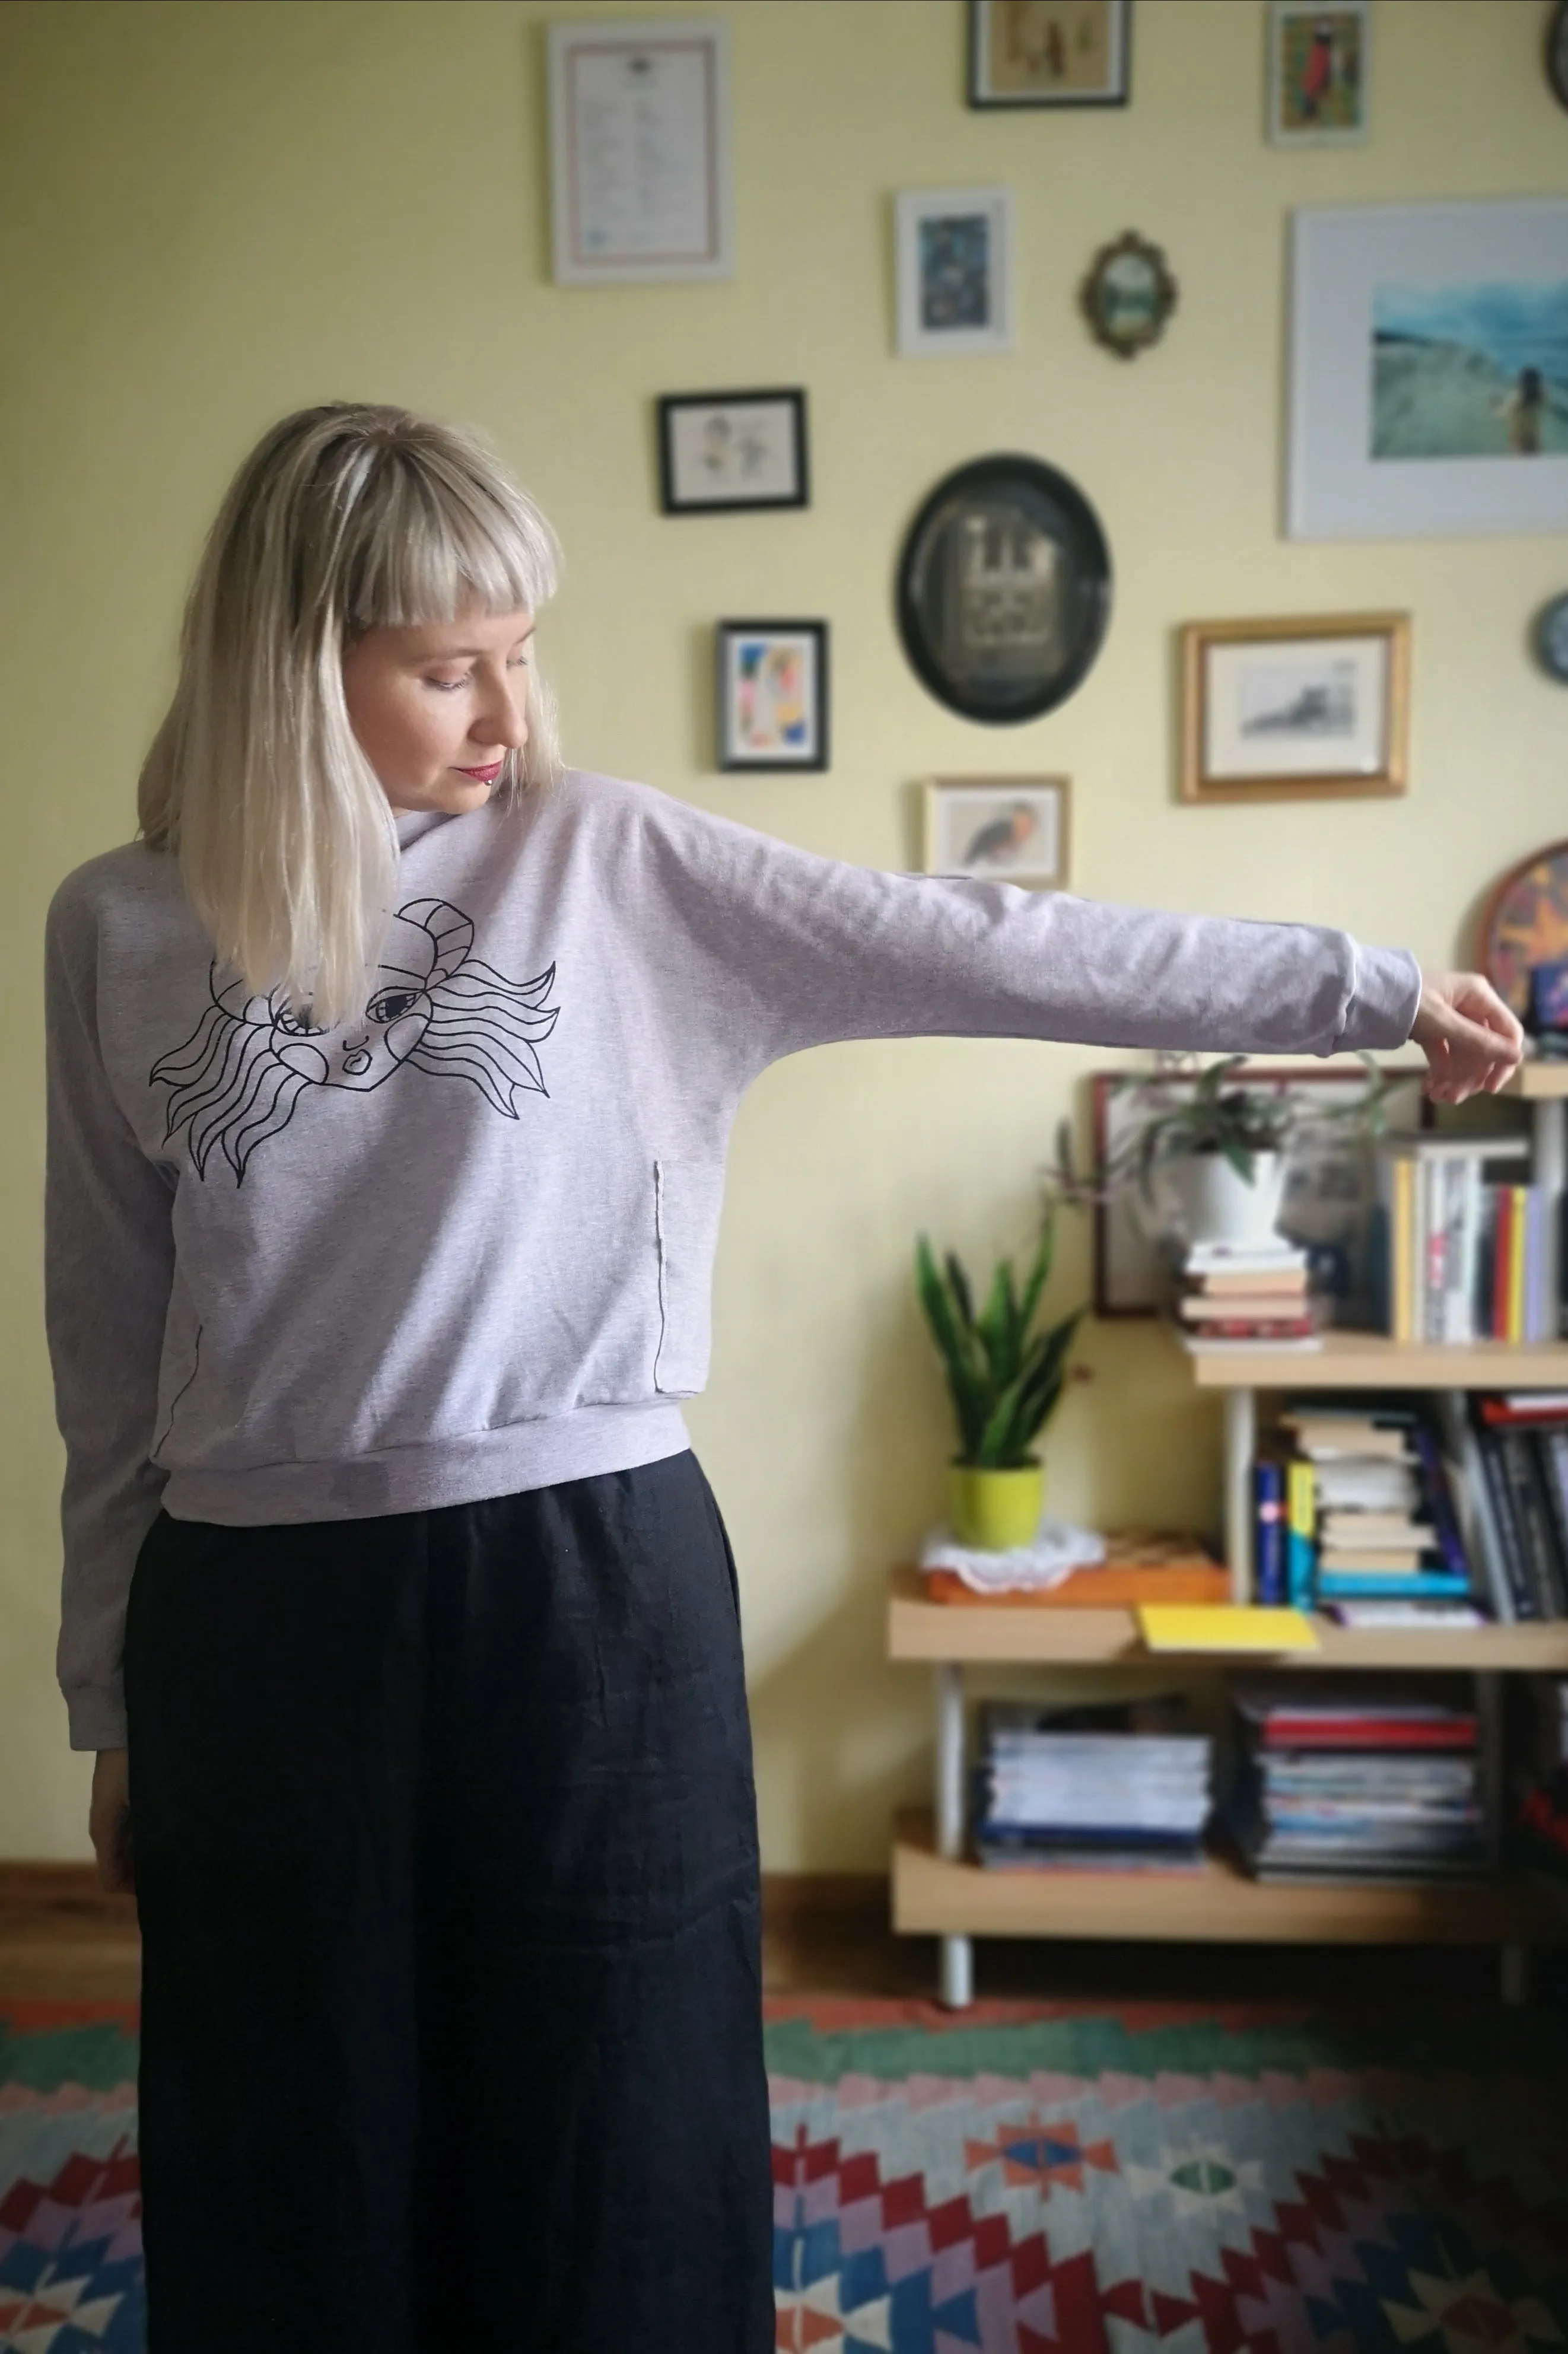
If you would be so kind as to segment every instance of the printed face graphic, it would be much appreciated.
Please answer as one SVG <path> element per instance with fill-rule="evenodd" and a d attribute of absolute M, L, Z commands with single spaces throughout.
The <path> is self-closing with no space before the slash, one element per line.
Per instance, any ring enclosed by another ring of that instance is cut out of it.
<path fill-rule="evenodd" d="M 210 1002 L 193 1037 L 153 1066 L 150 1081 L 170 1086 L 166 1137 L 188 1123 L 193 1162 L 201 1177 L 216 1146 L 243 1182 L 248 1158 L 260 1141 L 287 1125 L 301 1094 L 312 1086 L 369 1092 L 408 1063 L 434 1075 L 467 1078 L 503 1117 L 515 1119 L 518 1091 L 546 1093 L 535 1045 L 552 1032 L 559 1011 L 546 1004 L 556 969 L 520 984 L 472 957 L 473 923 L 450 902 L 427 899 L 407 903 L 390 922 L 375 986 L 360 1018 L 333 1033 L 319 1031 L 271 993 L 249 993 L 241 977 L 219 986 L 216 962 L 209 971 Z"/>

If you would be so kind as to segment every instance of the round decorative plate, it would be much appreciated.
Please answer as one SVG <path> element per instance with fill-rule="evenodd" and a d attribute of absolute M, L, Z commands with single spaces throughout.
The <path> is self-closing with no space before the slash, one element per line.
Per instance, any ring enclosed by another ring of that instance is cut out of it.
<path fill-rule="evenodd" d="M 1560 683 L 1568 684 L 1568 594 L 1563 594 L 1551 600 L 1537 616 L 1534 631 L 1535 650 L 1542 666 Z"/>
<path fill-rule="evenodd" d="M 1568 957 L 1568 842 L 1560 842 L 1539 852 L 1506 875 L 1492 896 L 1481 923 L 1480 949 L 1483 970 L 1502 997 L 1521 1018 L 1530 1011 L 1530 970 Z"/>
<path fill-rule="evenodd" d="M 1030 720 L 1063 702 L 1083 682 L 1103 642 L 1111 602 L 1111 558 L 1094 508 L 1068 477 L 1030 455 L 999 454 L 970 462 L 945 477 L 926 499 L 907 534 L 899 561 L 896 598 L 898 628 L 909 663 L 930 692 L 949 708 L 981 723 L 1003 725 Z"/>

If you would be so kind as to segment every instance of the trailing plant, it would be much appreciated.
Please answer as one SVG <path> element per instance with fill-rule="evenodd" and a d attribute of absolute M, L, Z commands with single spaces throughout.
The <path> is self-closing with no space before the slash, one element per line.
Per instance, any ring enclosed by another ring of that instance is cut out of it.
<path fill-rule="evenodd" d="M 977 1311 L 967 1275 L 956 1254 L 947 1252 L 939 1267 L 925 1235 L 916 1241 L 916 1272 L 918 1295 L 944 1367 L 959 1435 L 959 1463 L 970 1469 L 1024 1469 L 1033 1459 L 1027 1451 L 1058 1404 L 1066 1375 L 1066 1355 L 1084 1313 L 1081 1308 L 1054 1325 L 1032 1330 L 1053 1259 L 1053 1222 L 1047 1214 L 1033 1264 L 1019 1286 L 1011 1259 L 998 1260 L 984 1303 Z"/>
<path fill-rule="evenodd" d="M 1075 1170 L 1067 1122 L 1058 1129 L 1056 1166 L 1048 1178 L 1048 1195 L 1076 1203 L 1108 1200 L 1134 1182 L 1146 1203 L 1152 1203 L 1155 1173 L 1166 1161 L 1205 1154 L 1219 1154 L 1248 1185 L 1254 1182 L 1258 1154 L 1285 1151 L 1298 1131 L 1348 1122 L 1374 1136 L 1383 1132 L 1388 1079 L 1369 1055 L 1361 1055 L 1367 1081 L 1361 1092 L 1334 1104 L 1292 1093 L 1287 1076 L 1267 1083 L 1226 1084 L 1249 1059 L 1244 1055 L 1228 1056 L 1193 1073 L 1188 1056 L 1159 1055 L 1151 1076 L 1130 1077 L 1118 1089 L 1124 1104 L 1145 1115 L 1117 1147 L 1086 1176 Z"/>

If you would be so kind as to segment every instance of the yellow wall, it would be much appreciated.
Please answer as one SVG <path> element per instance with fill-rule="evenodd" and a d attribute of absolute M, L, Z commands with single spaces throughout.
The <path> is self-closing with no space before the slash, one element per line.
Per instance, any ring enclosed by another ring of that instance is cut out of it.
<path fill-rule="evenodd" d="M 3 1202 L 5 1513 L 0 1528 L 0 1855 L 84 1856 L 89 1760 L 69 1754 L 54 1676 L 59 1462 L 40 1324 L 40 922 L 61 874 L 132 831 L 134 769 L 169 684 L 177 609 L 199 539 L 233 464 L 276 414 L 323 397 L 395 399 L 489 429 L 562 530 L 569 576 L 546 639 L 576 760 L 646 779 L 821 851 L 893 867 L 917 864 L 912 781 L 927 772 L 1057 771 L 1075 779 L 1075 885 L 1103 896 L 1339 923 L 1448 962 L 1487 879 L 1563 823 L 1563 696 L 1525 658 L 1527 616 L 1566 579 L 1554 537 L 1291 546 L 1277 533 L 1286 219 L 1293 204 L 1562 193 L 1568 185 L 1568 124 L 1542 81 L 1538 0 L 1378 0 L 1370 143 L 1351 151 L 1271 151 L 1262 137 L 1264 0 L 1137 0 L 1132 107 L 1075 115 L 965 110 L 959 0 L 733 0 L 737 273 L 731 284 L 576 291 L 547 282 L 542 21 L 533 0 L 14 0 L 0 12 L 0 425 L 6 1001 Z M 923 1223 L 977 1257 L 1026 1236 L 1035 1172 L 1089 1056 L 1044 1045 L 926 1042 L 820 1051 L 768 1073 L 737 1122 L 718 1271 L 713 1386 L 690 1417 L 742 1563 L 766 1853 L 773 1868 L 869 1868 L 882 1860 L 889 1805 L 922 1784 L 928 1720 L 925 1680 L 880 1659 L 882 1579 L 939 1503 L 946 1432 L 940 1391 L 909 1302 L 909 1238 Z M 1112 635 L 1089 684 L 1059 715 L 990 732 L 944 713 L 906 670 L 890 623 L 890 571 L 905 520 L 941 472 L 994 447 L 1036 451 L 1076 476 L 1102 512 L 1118 569 Z M 1172 630 L 1184 618 L 1385 606 L 1414 613 L 1413 790 L 1402 801 L 1190 811 L 1172 800 Z M 1147 1330 L 1093 1332 L 1094 1382 L 1070 1399 L 1049 1449 L 1057 1502 L 1089 1517 L 1203 1515 L 1213 1498 L 1216 1433 Z M 890 193 L 900 186 L 995 180 L 1017 192 L 1019 337 L 1012 356 L 902 362 L 890 355 Z M 815 503 L 807 514 L 670 522 L 653 511 L 650 400 L 659 390 L 799 382 L 810 388 Z M 732 779 L 712 769 L 708 631 L 716 615 L 759 610 L 824 614 L 833 625 L 835 765 L 828 778 Z M 1165 243 L 1182 291 L 1167 344 L 1128 366 L 1091 345 L 1074 304 L 1091 249 L 1130 225 Z M 1060 1296 L 1085 1274 L 1070 1237 Z"/>

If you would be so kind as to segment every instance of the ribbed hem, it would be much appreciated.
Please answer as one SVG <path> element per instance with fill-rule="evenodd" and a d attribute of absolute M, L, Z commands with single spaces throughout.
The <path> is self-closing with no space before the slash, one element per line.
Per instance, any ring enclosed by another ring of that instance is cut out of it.
<path fill-rule="evenodd" d="M 69 1723 L 69 1746 L 75 1751 L 122 1749 L 127 1746 L 126 1716 L 122 1682 L 117 1680 L 112 1685 L 85 1685 L 64 1690 Z"/>
<path fill-rule="evenodd" d="M 243 1527 L 381 1516 L 475 1501 L 645 1465 L 685 1451 L 691 1441 L 678 1406 L 662 1402 L 652 1405 L 584 1407 L 562 1416 L 531 1421 L 383 1451 L 337 1462 L 291 1461 L 242 1469 L 171 1470 L 161 1500 L 171 1518 Z"/>
<path fill-rule="evenodd" d="M 1420 1002 L 1422 971 L 1414 958 L 1407 950 L 1369 947 L 1357 942 L 1353 987 L 1338 1045 L 1339 1050 L 1392 1050 L 1408 1042 Z"/>

